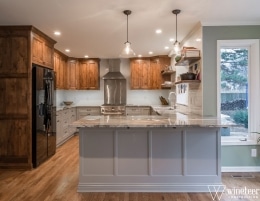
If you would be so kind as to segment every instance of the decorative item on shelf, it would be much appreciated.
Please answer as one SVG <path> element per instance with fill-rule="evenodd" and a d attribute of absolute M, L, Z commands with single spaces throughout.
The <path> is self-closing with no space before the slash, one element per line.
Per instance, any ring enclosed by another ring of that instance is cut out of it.
<path fill-rule="evenodd" d="M 186 73 L 180 74 L 181 80 L 195 80 L 196 76 L 196 74 L 194 73 L 188 72 Z"/>
<path fill-rule="evenodd" d="M 183 47 L 181 55 L 184 57 L 200 57 L 200 50 L 197 49 L 193 47 Z"/>
<path fill-rule="evenodd" d="M 130 15 L 132 13 L 131 10 L 124 10 L 123 12 L 127 17 L 127 41 L 123 44 L 125 44 L 125 46 L 121 54 L 120 53 L 120 57 L 125 58 L 132 57 L 130 56 L 135 56 L 135 54 L 132 48 L 131 49 L 131 44 L 128 40 L 128 15 Z"/>
<path fill-rule="evenodd" d="M 175 57 L 175 61 L 178 62 L 180 61 L 182 57 L 180 56 L 182 55 L 178 55 Z"/>
<path fill-rule="evenodd" d="M 63 102 L 66 106 L 70 106 L 73 102 L 74 101 L 63 101 Z"/>

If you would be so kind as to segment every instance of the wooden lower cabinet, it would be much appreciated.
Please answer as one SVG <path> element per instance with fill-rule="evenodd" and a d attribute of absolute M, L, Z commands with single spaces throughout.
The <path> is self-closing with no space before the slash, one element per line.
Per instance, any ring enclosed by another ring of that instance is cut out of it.
<path fill-rule="evenodd" d="M 69 124 L 70 124 L 75 121 L 76 121 L 76 108 L 68 108 L 56 112 L 57 116 L 56 117 L 56 137 L 57 135 L 56 141 L 56 145 L 59 146 L 65 142 L 71 137 L 73 136 L 76 131 L 76 128 L 70 127 Z"/>

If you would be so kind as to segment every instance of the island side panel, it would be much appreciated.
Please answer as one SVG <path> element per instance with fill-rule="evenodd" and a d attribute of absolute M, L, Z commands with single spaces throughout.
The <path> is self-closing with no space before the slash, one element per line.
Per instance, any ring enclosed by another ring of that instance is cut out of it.
<path fill-rule="evenodd" d="M 122 191 L 127 192 L 208 192 L 208 185 L 221 185 L 220 156 L 220 136 L 218 128 L 199 127 L 189 128 L 182 128 L 86 128 L 80 128 L 80 170 L 78 192 L 118 192 Z"/>

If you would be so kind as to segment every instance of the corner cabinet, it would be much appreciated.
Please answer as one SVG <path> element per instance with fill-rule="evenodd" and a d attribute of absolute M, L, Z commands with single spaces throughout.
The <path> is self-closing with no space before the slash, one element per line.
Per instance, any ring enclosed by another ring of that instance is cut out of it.
<path fill-rule="evenodd" d="M 0 126 L 1 130 L 0 145 L 0 168 L 11 169 L 32 169 L 32 86 L 32 63 L 33 63 L 53 69 L 53 52 L 55 41 L 50 38 L 32 26 L 0 26 L 0 100 L 1 104 L 0 109 Z M 41 42 L 38 46 L 36 49 L 36 44 Z M 36 36 L 39 41 L 35 40 Z"/>
<path fill-rule="evenodd" d="M 91 90 L 99 90 L 100 86 L 99 71 L 99 64 L 100 60 L 98 59 L 79 59 L 79 80 L 78 89 Z"/>
<path fill-rule="evenodd" d="M 68 57 L 62 53 L 57 50 L 55 50 L 54 53 L 54 69 L 56 76 L 56 89 L 67 89 L 67 65 Z"/>

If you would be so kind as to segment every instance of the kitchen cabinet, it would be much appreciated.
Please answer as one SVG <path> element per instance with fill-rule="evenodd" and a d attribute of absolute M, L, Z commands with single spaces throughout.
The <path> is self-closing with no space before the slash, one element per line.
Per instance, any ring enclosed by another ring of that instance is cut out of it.
<path fill-rule="evenodd" d="M 70 127 L 69 124 L 70 124 L 75 121 L 76 121 L 76 108 L 68 108 L 56 112 L 57 116 L 56 117 L 56 137 L 57 135 L 56 141 L 56 145 L 59 146 L 65 142 L 70 138 L 73 136 L 76 131 L 76 128 Z"/>
<path fill-rule="evenodd" d="M 161 76 L 161 72 L 170 66 L 170 58 L 167 56 L 154 56 L 156 57 L 144 58 L 133 58 L 130 60 L 131 72 L 131 89 L 162 89 L 161 85 L 166 81 L 171 81 L 171 76 L 167 75 Z"/>
<path fill-rule="evenodd" d="M 131 59 L 130 65 L 131 71 L 131 89 L 151 89 L 151 78 L 150 63 L 150 59 L 148 58 L 141 58 L 143 59 L 137 58 L 139 59 Z"/>
<path fill-rule="evenodd" d="M 53 42 L 46 37 L 40 35 L 45 35 L 43 34 L 32 33 L 32 61 L 33 63 L 53 69 L 53 62 L 54 46 Z"/>
<path fill-rule="evenodd" d="M 54 69 L 56 76 L 56 89 L 67 89 L 67 65 L 68 57 L 62 53 L 57 50 L 55 50 L 54 55 Z"/>
<path fill-rule="evenodd" d="M 79 64 L 78 60 L 73 58 L 69 58 L 68 62 L 67 63 L 67 89 L 71 90 L 75 90 L 79 88 L 78 85 L 78 78 L 79 74 L 78 72 Z"/>
<path fill-rule="evenodd" d="M 79 89 L 92 90 L 99 90 L 100 86 L 99 73 L 99 59 L 79 59 Z"/>
<path fill-rule="evenodd" d="M 134 116 L 137 115 L 151 115 L 151 107 L 149 106 L 126 106 L 126 115 Z"/>
<path fill-rule="evenodd" d="M 101 110 L 99 106 L 80 106 L 82 107 L 77 107 L 77 120 L 78 120 L 86 116 L 93 115 L 91 116 L 99 115 L 101 114 Z"/>
<path fill-rule="evenodd" d="M 0 103 L 0 126 L 1 130 L 0 149 L 0 168 L 13 169 L 32 169 L 32 86 L 32 65 L 33 63 L 53 69 L 53 63 L 51 57 L 53 47 L 56 42 L 32 26 L 0 26 Z M 44 41 L 43 46 L 36 49 L 35 44 Z M 41 83 L 37 83 L 37 87 L 42 87 Z M 37 52 L 41 52 L 41 56 L 37 56 Z M 35 40 L 36 36 L 39 41 Z"/>

